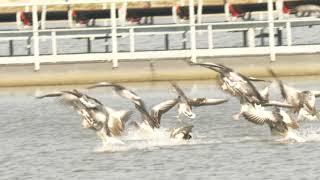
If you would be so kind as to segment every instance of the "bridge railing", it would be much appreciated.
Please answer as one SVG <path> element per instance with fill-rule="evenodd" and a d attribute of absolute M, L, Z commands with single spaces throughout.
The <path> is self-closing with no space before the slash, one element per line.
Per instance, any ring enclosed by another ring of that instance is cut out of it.
<path fill-rule="evenodd" d="M 120 1 L 102 0 L 96 0 L 94 1 L 88 1 L 43 3 L 11 4 L 0 4 L 0 7 L 23 6 L 27 5 L 32 6 L 32 30 L 0 31 L 0 40 L 10 41 L 17 40 L 26 40 L 33 45 L 33 52 L 32 56 L 13 57 L 4 57 L 0 58 L 0 63 L 4 64 L 17 63 L 34 63 L 35 70 L 39 70 L 41 62 L 77 61 L 100 60 L 111 60 L 114 67 L 118 67 L 118 59 L 152 58 L 163 57 L 189 57 L 192 62 L 196 62 L 198 56 L 231 55 L 269 54 L 272 61 L 275 60 L 276 51 L 292 53 L 297 52 L 297 48 L 275 49 L 275 37 L 274 28 L 286 28 L 287 36 L 287 46 L 292 46 L 292 38 L 291 27 L 298 26 L 320 24 L 320 21 L 316 19 L 304 20 L 295 20 L 291 19 L 273 20 L 273 5 L 271 0 L 268 0 L 269 10 L 269 17 L 268 21 L 227 22 L 211 23 L 205 23 L 199 24 L 195 22 L 194 8 L 189 8 L 189 13 L 190 19 L 188 24 L 150 25 L 152 26 L 127 26 L 123 27 L 117 25 L 116 16 L 116 4 Z M 43 5 L 80 4 L 83 3 L 111 3 L 111 27 L 89 28 L 57 29 L 39 29 L 39 24 L 37 14 L 38 7 Z M 145 35 L 159 35 L 178 34 L 181 33 L 189 33 L 190 48 L 182 51 L 141 52 L 137 52 L 135 46 L 136 36 Z M 111 52 L 102 53 L 78 54 L 67 55 L 58 53 L 58 48 L 57 39 L 76 38 L 87 38 L 91 40 L 104 37 L 111 40 L 112 48 Z M 232 51 L 223 48 L 218 50 L 214 48 L 213 35 L 217 31 L 247 31 L 248 47 L 242 48 L 238 48 L 238 50 Z M 255 29 L 268 28 L 269 43 L 268 47 L 255 47 Z M 197 48 L 196 34 L 203 32 L 208 32 L 208 48 L 203 50 Z M 119 36 L 129 36 L 129 52 L 118 52 L 118 40 Z M 52 55 L 40 55 L 40 40 L 47 40 L 51 39 L 51 45 Z M 190 7 L 194 7 L 194 0 L 189 0 Z M 140 1 L 132 0 L 129 2 L 142 2 Z M 302 48 L 303 51 L 307 52 L 306 48 Z"/>

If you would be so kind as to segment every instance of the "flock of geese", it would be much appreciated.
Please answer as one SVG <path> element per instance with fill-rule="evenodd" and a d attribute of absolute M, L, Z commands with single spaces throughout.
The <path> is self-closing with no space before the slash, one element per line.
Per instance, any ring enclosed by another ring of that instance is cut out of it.
<path fill-rule="evenodd" d="M 106 145 L 113 138 L 114 139 L 122 135 L 130 124 L 139 131 L 152 134 L 155 130 L 161 128 L 161 117 L 174 107 L 178 107 L 177 118 L 181 123 L 180 116 L 185 116 L 192 119 L 196 117 L 192 110 L 196 107 L 222 104 L 229 100 L 225 99 L 189 98 L 184 92 L 175 82 L 170 82 L 177 96 L 176 98 L 167 100 L 156 105 L 149 109 L 147 108 L 143 99 L 134 92 L 124 86 L 114 83 L 106 82 L 102 82 L 91 86 L 87 89 L 106 87 L 111 88 L 121 97 L 130 101 L 134 106 L 136 111 L 141 114 L 141 119 L 137 121 L 130 120 L 133 112 L 126 110 L 115 110 L 105 105 L 95 98 L 76 90 L 68 91 L 61 91 L 47 94 L 36 97 L 39 99 L 50 97 L 56 97 L 65 105 L 73 107 L 81 117 L 83 128 L 94 130 Z M 253 83 L 261 81 L 270 82 L 265 80 L 252 77 L 245 76 L 222 64 L 206 63 L 195 63 L 191 65 L 207 68 L 217 72 L 217 81 L 222 90 L 235 97 L 240 101 L 240 111 L 232 116 L 235 119 L 242 117 L 250 122 L 259 125 L 266 125 L 271 129 L 271 135 L 280 136 L 284 139 L 288 139 L 300 142 L 304 142 L 303 138 L 293 135 L 292 130 L 299 128 L 298 118 L 294 114 L 302 114 L 306 117 L 316 118 L 320 119 L 320 116 L 316 109 L 316 97 L 320 97 L 320 91 L 300 90 L 284 84 L 270 68 L 269 71 L 280 88 L 283 101 L 276 101 L 270 99 L 268 87 L 258 90 Z M 170 129 L 170 138 L 187 140 L 193 137 L 191 135 L 193 125 L 182 123 L 181 127 Z"/>

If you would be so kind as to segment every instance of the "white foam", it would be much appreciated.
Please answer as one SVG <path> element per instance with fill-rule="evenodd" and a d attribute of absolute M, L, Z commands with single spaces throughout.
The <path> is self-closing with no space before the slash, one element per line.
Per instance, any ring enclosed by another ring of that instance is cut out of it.
<path fill-rule="evenodd" d="M 154 150 L 169 146 L 187 145 L 202 144 L 206 144 L 217 143 L 217 141 L 210 141 L 200 138 L 195 138 L 188 140 L 174 139 L 170 138 L 170 132 L 166 129 L 159 128 L 161 129 L 156 129 L 151 133 L 145 133 L 141 134 L 141 132 L 132 130 L 129 130 L 127 134 L 122 137 L 121 138 L 122 141 L 126 143 L 123 144 L 119 143 L 112 143 L 110 140 L 108 143 L 104 143 L 102 147 L 99 147 L 94 150 L 97 152 L 119 152 L 135 150 Z"/>
<path fill-rule="evenodd" d="M 296 134 L 301 137 L 305 139 L 306 141 L 307 142 L 320 141 L 320 129 L 307 128 L 305 129 L 301 129 L 298 131 L 296 131 Z"/>

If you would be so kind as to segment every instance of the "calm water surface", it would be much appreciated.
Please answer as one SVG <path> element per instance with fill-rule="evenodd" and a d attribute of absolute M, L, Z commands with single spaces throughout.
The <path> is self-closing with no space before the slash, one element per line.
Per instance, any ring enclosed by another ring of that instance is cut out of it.
<path fill-rule="evenodd" d="M 156 136 L 147 140 L 140 140 L 131 136 L 132 132 L 121 138 L 126 145 L 114 145 L 104 149 L 94 132 L 82 128 L 79 116 L 71 109 L 58 104 L 55 99 L 47 99 L 37 100 L 33 97 L 39 94 L 57 90 L 70 89 L 74 87 L 34 87 L 23 89 L 0 89 L 1 98 L 0 105 L 1 112 L 0 131 L 0 175 L 0 179 L 139 179 L 143 178 L 148 179 L 320 179 L 320 173 L 319 156 L 320 146 L 319 122 L 301 122 L 302 128 L 298 131 L 308 142 L 302 143 L 281 144 L 271 137 L 269 130 L 266 126 L 256 126 L 242 119 L 237 122 L 230 117 L 240 109 L 237 100 L 218 90 L 214 82 L 210 81 L 196 81 L 194 82 L 179 82 L 188 95 L 193 97 L 230 98 L 230 102 L 213 107 L 206 107 L 193 109 L 197 116 L 195 120 L 187 122 L 194 125 L 192 141 L 182 142 L 169 140 L 166 136 L 166 132 L 163 128 Z M 168 90 L 169 84 L 165 82 L 153 83 L 125 84 L 138 93 L 146 102 L 150 106 L 174 97 L 173 93 Z M 132 108 L 131 104 L 115 95 L 109 90 L 103 89 L 89 91 L 89 94 L 100 99 L 108 106 L 118 109 Z M 319 78 L 306 77 L 308 78 L 286 78 L 285 82 L 303 89 L 320 89 Z M 164 129 L 178 125 L 174 117 L 177 111 L 175 109 L 164 115 L 162 121 Z M 276 100 L 279 96 L 278 89 L 274 86 L 270 86 Z M 85 92 L 84 87 L 76 87 Z M 138 114 L 134 114 L 133 119 L 138 118 Z M 259 83 L 259 88 L 265 85 Z"/>

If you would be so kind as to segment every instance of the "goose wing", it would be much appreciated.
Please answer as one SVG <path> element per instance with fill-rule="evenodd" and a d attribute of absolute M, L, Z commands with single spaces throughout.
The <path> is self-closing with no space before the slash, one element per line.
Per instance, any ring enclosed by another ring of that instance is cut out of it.
<path fill-rule="evenodd" d="M 235 74 L 229 73 L 232 74 L 232 75 L 237 78 L 232 78 L 237 81 L 239 85 L 234 89 L 237 89 L 241 95 L 245 96 L 248 101 L 252 103 L 258 103 L 258 104 L 266 102 L 267 99 L 263 98 L 260 93 L 251 81 L 249 77 L 246 76 L 239 73 L 233 73 Z"/>
<path fill-rule="evenodd" d="M 216 72 L 222 75 L 223 74 L 228 72 L 233 71 L 233 70 L 224 66 L 220 64 L 208 63 L 193 63 L 190 65 L 196 65 L 207 68 Z"/>
<path fill-rule="evenodd" d="M 71 91 L 59 91 L 61 92 L 56 92 L 50 93 L 40 96 L 36 97 L 37 99 L 41 99 L 49 97 L 57 97 L 59 98 L 58 101 L 63 103 L 64 104 L 73 106 L 77 105 L 82 104 L 79 99 L 80 98 L 79 94 L 75 93 Z"/>
<path fill-rule="evenodd" d="M 263 107 L 259 106 L 255 106 L 247 104 L 242 106 L 242 114 L 244 117 L 246 119 L 251 122 L 255 124 L 262 125 L 267 122 L 272 121 L 274 121 L 274 117 L 272 112 L 270 111 L 265 110 Z"/>
<path fill-rule="evenodd" d="M 90 89 L 91 89 L 99 87 L 113 87 L 116 93 L 120 96 L 124 98 L 128 99 L 132 101 L 136 104 L 141 105 L 141 98 L 134 92 L 126 88 L 125 87 L 118 84 L 107 82 L 101 82 L 87 88 Z"/>
<path fill-rule="evenodd" d="M 279 87 L 280 87 L 280 91 L 283 98 L 285 100 L 289 103 L 294 103 L 296 100 L 297 102 L 299 91 L 294 88 L 283 84 L 283 83 L 278 77 L 272 69 L 268 69 L 269 72 L 273 77 L 276 81 Z"/>
<path fill-rule="evenodd" d="M 201 106 L 212 105 L 216 105 L 224 103 L 228 101 L 228 99 L 215 99 L 199 98 L 195 98 L 193 99 L 189 99 L 189 104 L 192 106 L 198 107 Z"/>
<path fill-rule="evenodd" d="M 183 91 L 177 84 L 178 83 L 172 82 L 170 82 L 170 83 L 175 90 L 179 97 L 180 96 L 184 102 L 188 102 L 188 98 L 187 97 Z"/>
<path fill-rule="evenodd" d="M 264 103 L 263 106 L 274 106 L 286 108 L 293 108 L 293 105 L 291 104 L 287 104 L 289 103 L 282 102 L 271 100 L 272 101 L 268 101 L 268 103 Z"/>
<path fill-rule="evenodd" d="M 287 123 L 287 126 L 292 128 L 294 129 L 298 129 L 300 127 L 298 122 L 289 114 L 285 111 L 284 110 L 280 110 L 279 114 L 282 116 L 282 120 L 286 125 Z"/>
<path fill-rule="evenodd" d="M 161 117 L 163 114 L 167 112 L 172 108 L 178 103 L 178 99 L 173 99 L 175 100 L 168 100 L 161 103 L 155 106 L 151 109 L 151 116 L 155 122 L 159 125 L 160 125 Z"/>
<path fill-rule="evenodd" d="M 269 87 L 265 87 L 265 88 L 259 91 L 259 93 L 263 99 L 268 100 L 269 98 Z"/>
<path fill-rule="evenodd" d="M 189 126 L 179 127 L 181 128 L 176 128 L 172 129 L 170 136 L 171 137 L 173 138 L 180 133 L 184 134 L 185 135 L 190 134 L 188 133 L 192 132 L 192 128 L 195 126 L 191 125 L 187 125 Z"/>
<path fill-rule="evenodd" d="M 108 113 L 110 117 L 116 118 L 117 119 L 121 121 L 121 123 L 125 124 L 130 118 L 133 113 L 132 111 L 122 110 L 115 110 L 109 107 L 105 106 L 104 107 Z"/>
<path fill-rule="evenodd" d="M 247 77 L 247 79 L 251 81 L 262 82 L 271 82 L 271 81 L 257 78 L 253 77 Z"/>
<path fill-rule="evenodd" d="M 143 120 L 146 121 L 147 125 L 148 123 L 149 125 L 152 129 L 155 127 L 159 127 L 157 128 L 161 127 L 156 123 L 155 122 L 152 117 L 151 117 L 144 104 L 144 102 L 142 105 L 138 104 L 135 104 L 135 108 L 139 111 L 141 115 Z"/>

